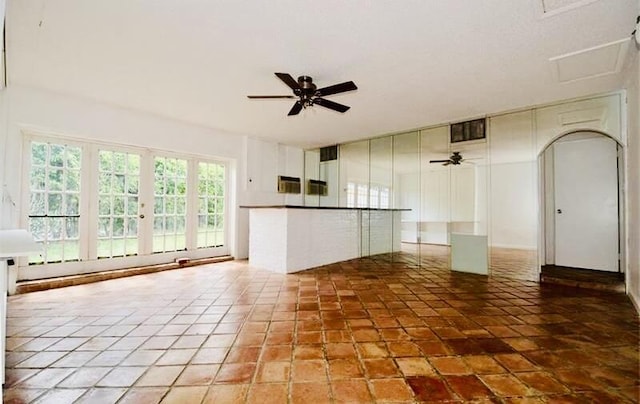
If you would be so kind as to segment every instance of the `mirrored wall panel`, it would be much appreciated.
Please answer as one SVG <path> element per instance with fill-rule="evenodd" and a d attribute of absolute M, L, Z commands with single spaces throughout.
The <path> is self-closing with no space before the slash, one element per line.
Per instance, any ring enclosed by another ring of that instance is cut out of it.
<path fill-rule="evenodd" d="M 420 131 L 421 173 L 421 201 L 420 222 L 418 228 L 420 240 L 420 249 L 422 262 L 431 266 L 439 268 L 449 268 L 450 249 L 449 244 L 449 227 L 451 216 L 450 191 L 450 177 L 449 126 L 436 127 Z"/>
<path fill-rule="evenodd" d="M 538 182 L 537 177 L 538 169 L 533 130 L 533 111 L 525 111 L 490 118 L 491 138 L 489 153 L 491 162 L 490 177 L 490 203 L 491 211 L 489 248 L 490 254 L 490 268 L 493 275 L 530 280 L 537 280 L 538 274 L 537 251 L 537 228 L 538 224 L 537 195 Z"/>
<path fill-rule="evenodd" d="M 304 154 L 304 182 L 303 186 L 304 198 L 304 206 L 320 206 L 320 195 L 322 192 L 320 180 L 320 149 L 314 149 L 312 150 L 306 150 Z"/>
<path fill-rule="evenodd" d="M 394 208 L 409 209 L 401 213 L 401 251 L 416 255 L 416 263 L 419 263 L 420 251 L 418 247 L 420 242 L 419 229 L 421 213 L 420 152 L 420 136 L 418 131 L 393 136 L 393 180 L 394 190 L 392 199 Z"/>

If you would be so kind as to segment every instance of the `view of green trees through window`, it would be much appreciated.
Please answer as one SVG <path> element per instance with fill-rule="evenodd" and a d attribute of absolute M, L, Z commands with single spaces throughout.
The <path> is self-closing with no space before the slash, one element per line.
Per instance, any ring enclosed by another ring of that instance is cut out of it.
<path fill-rule="evenodd" d="M 98 218 L 98 233 L 97 254 L 98 258 L 105 258 L 138 254 L 138 216 L 140 156 L 136 154 L 99 150 L 99 157 Z"/>
<path fill-rule="evenodd" d="M 56 262 L 75 261 L 79 259 L 79 230 L 81 181 L 80 176 L 82 153 L 80 147 L 36 142 L 32 142 L 31 147 L 30 190 L 29 211 L 29 229 L 36 240 L 44 245 L 44 254 L 30 257 L 30 263 Z"/>
<path fill-rule="evenodd" d="M 198 166 L 198 237 L 197 244 L 198 248 L 220 246 L 224 244 L 224 209 L 225 167 L 220 164 L 200 162 Z"/>
<path fill-rule="evenodd" d="M 155 199 L 154 208 L 154 221 L 153 252 L 181 251 L 186 249 L 186 214 L 187 192 L 187 161 L 182 159 L 159 157 L 155 157 L 154 164 L 155 181 L 154 192 Z"/>
<path fill-rule="evenodd" d="M 43 253 L 29 258 L 29 265 L 48 264 L 127 257 L 140 257 L 152 254 L 216 248 L 216 253 L 225 254 L 226 230 L 225 226 L 227 177 L 225 164 L 187 156 L 164 155 L 140 148 L 101 144 L 92 144 L 73 140 L 37 139 L 28 139 L 26 150 L 30 161 L 28 174 L 29 197 L 25 204 L 27 224 L 37 241 L 43 245 Z M 204 251 L 197 256 L 204 256 L 208 251 Z"/>

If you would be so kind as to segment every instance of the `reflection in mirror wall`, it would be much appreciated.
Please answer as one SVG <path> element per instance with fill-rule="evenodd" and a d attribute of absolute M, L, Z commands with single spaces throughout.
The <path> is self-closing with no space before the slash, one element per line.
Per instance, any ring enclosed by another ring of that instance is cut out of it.
<path fill-rule="evenodd" d="M 372 210 L 363 212 L 363 235 L 361 241 L 363 253 L 375 254 L 377 243 L 392 237 L 393 229 L 401 229 L 400 240 L 392 240 L 395 252 L 401 247 L 402 253 L 392 257 L 420 262 L 423 268 L 453 268 L 452 237 L 483 240 L 484 256 L 479 260 L 487 262 L 491 275 L 527 280 L 538 280 L 540 255 L 545 255 L 544 227 L 538 207 L 545 190 L 540 190 L 538 154 L 551 141 L 561 135 L 579 129 L 593 129 L 622 140 L 621 117 L 622 100 L 619 93 L 488 117 L 486 121 L 487 139 L 479 139 L 462 132 L 463 141 L 451 142 L 450 125 L 446 125 L 340 145 L 338 161 L 322 162 L 317 149 L 305 152 L 305 179 L 327 179 L 328 195 L 305 195 L 305 204 L 312 206 L 343 206 L 379 208 L 406 208 L 412 210 L 401 213 L 401 223 L 378 223 Z M 461 164 L 445 164 L 454 151 L 464 158 Z"/>
<path fill-rule="evenodd" d="M 490 205 L 491 209 L 490 232 L 490 267 L 492 275 L 531 280 L 538 280 L 537 249 L 537 225 L 538 221 L 537 200 L 537 158 L 533 129 L 533 110 L 492 117 L 490 121 L 491 134 L 490 141 Z"/>
<path fill-rule="evenodd" d="M 449 126 L 442 126 L 435 128 L 425 129 L 420 132 L 421 172 L 421 216 L 418 228 L 420 243 L 420 251 L 421 261 L 424 265 L 437 268 L 450 268 L 449 223 L 451 219 L 450 204 L 450 166 L 444 163 L 435 161 L 448 159 L 450 155 L 449 150 Z"/>
<path fill-rule="evenodd" d="M 401 259 L 408 261 L 413 264 L 419 265 L 420 255 L 420 240 L 419 236 L 421 191 L 420 176 L 420 137 L 418 131 L 393 136 L 393 178 L 394 190 L 392 199 L 394 208 L 410 209 L 401 213 L 401 252 L 406 254 L 401 254 Z"/>
<path fill-rule="evenodd" d="M 304 154 L 304 182 L 303 186 L 304 198 L 304 206 L 320 206 L 320 191 L 319 187 L 313 185 L 318 185 L 317 181 L 320 180 L 320 149 L 314 149 L 312 150 L 306 150 Z"/>

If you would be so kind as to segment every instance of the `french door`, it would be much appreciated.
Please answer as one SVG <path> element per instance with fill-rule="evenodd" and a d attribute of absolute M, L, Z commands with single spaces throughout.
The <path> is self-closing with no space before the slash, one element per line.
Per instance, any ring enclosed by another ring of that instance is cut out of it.
<path fill-rule="evenodd" d="M 25 225 L 43 247 L 43 254 L 30 257 L 20 262 L 19 279 L 34 279 L 169 262 L 178 257 L 200 258 L 228 254 L 227 239 L 227 166 L 224 162 L 212 161 L 198 157 L 105 144 L 91 144 L 64 139 L 27 136 L 25 142 L 24 197 Z"/>

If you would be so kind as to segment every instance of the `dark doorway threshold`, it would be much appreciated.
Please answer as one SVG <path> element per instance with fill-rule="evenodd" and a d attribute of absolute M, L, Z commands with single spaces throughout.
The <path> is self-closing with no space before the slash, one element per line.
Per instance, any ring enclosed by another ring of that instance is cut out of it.
<path fill-rule="evenodd" d="M 551 265 L 545 265 L 541 267 L 540 282 L 545 283 L 557 284 L 581 288 L 603 290 L 619 292 L 625 293 L 625 278 L 623 273 L 576 268 Z"/>

